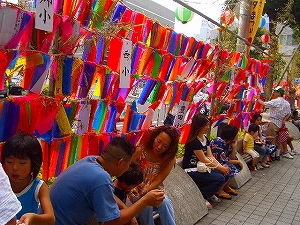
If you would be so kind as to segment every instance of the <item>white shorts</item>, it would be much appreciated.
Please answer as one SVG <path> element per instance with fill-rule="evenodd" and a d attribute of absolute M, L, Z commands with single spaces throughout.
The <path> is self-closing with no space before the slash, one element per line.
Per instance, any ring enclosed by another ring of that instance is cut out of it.
<path fill-rule="evenodd" d="M 246 150 L 246 154 L 247 152 L 250 156 L 251 155 L 252 158 L 258 158 L 259 157 L 259 153 L 257 151 L 253 150 Z"/>

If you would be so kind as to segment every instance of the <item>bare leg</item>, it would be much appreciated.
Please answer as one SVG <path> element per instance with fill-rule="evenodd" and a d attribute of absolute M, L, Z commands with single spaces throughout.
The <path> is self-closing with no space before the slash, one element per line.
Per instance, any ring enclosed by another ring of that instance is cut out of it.
<path fill-rule="evenodd" d="M 6 225 L 16 225 L 16 217 L 15 217 L 11 219 Z"/>

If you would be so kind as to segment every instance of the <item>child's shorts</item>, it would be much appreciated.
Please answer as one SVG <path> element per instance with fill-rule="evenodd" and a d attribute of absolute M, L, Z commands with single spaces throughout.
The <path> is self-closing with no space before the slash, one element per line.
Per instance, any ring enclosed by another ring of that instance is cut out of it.
<path fill-rule="evenodd" d="M 258 158 L 259 157 L 259 153 L 257 151 L 253 150 L 246 150 L 246 153 L 250 154 L 252 158 Z"/>

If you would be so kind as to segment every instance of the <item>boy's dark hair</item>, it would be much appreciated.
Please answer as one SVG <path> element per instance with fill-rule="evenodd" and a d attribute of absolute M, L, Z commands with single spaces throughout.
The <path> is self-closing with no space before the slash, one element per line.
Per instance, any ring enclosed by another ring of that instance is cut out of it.
<path fill-rule="evenodd" d="M 293 110 L 292 114 L 293 116 L 297 116 L 298 115 L 298 111 L 297 110 Z"/>
<path fill-rule="evenodd" d="M 3 146 L 1 159 L 1 163 L 4 164 L 5 162 L 5 158 L 8 158 L 9 156 L 13 156 L 17 158 L 24 159 L 29 158 L 31 161 L 31 169 L 32 175 L 34 178 L 38 175 L 40 168 L 42 164 L 42 149 L 40 144 L 38 140 L 33 136 L 28 134 L 22 133 L 17 133 L 5 142 Z"/>
<path fill-rule="evenodd" d="M 125 184 L 129 186 L 132 185 L 137 185 L 143 182 L 143 174 L 140 165 L 136 162 L 131 162 L 131 163 L 128 170 L 123 173 L 119 178 L 118 176 L 118 181 L 120 182 L 124 182 Z"/>
<path fill-rule="evenodd" d="M 255 132 L 259 131 L 259 126 L 255 124 L 254 125 L 253 123 L 249 125 L 248 130 L 249 134 L 251 132 Z"/>
<path fill-rule="evenodd" d="M 238 129 L 235 126 L 231 125 L 225 125 L 222 130 L 220 134 L 220 136 L 223 140 L 227 141 L 231 141 L 235 138 L 238 133 Z"/>
<path fill-rule="evenodd" d="M 127 162 L 131 160 L 132 156 L 135 151 L 133 144 L 126 139 L 122 137 L 114 137 L 105 147 L 101 155 L 107 162 L 113 162 L 117 160 L 122 158 L 123 159 Z"/>

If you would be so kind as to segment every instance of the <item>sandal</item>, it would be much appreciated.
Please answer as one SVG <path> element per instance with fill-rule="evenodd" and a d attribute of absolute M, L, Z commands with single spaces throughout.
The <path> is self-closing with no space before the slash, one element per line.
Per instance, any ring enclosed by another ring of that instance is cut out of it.
<path fill-rule="evenodd" d="M 238 195 L 236 191 L 237 190 L 235 190 L 231 188 L 230 188 L 226 190 L 224 190 L 224 191 L 229 194 L 232 195 L 237 196 Z"/>
<path fill-rule="evenodd" d="M 227 193 L 223 193 L 221 194 L 216 194 L 217 197 L 224 199 L 231 200 L 231 196 Z"/>
<path fill-rule="evenodd" d="M 205 202 L 206 204 L 207 209 L 211 210 L 213 207 L 210 203 L 210 202 L 206 200 Z"/>

